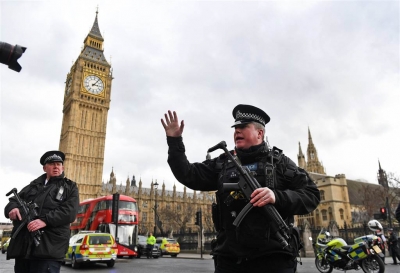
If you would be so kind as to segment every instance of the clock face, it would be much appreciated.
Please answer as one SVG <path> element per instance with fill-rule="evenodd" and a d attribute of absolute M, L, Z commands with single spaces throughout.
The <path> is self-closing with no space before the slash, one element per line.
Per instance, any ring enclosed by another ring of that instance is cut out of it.
<path fill-rule="evenodd" d="M 70 93 L 72 84 L 72 78 L 70 78 L 67 80 L 66 89 L 66 95 L 68 95 Z"/>
<path fill-rule="evenodd" d="M 102 80 L 98 77 L 93 75 L 90 75 L 86 77 L 84 81 L 84 86 L 87 91 L 93 94 L 99 94 L 103 91 L 104 87 L 104 84 Z"/>

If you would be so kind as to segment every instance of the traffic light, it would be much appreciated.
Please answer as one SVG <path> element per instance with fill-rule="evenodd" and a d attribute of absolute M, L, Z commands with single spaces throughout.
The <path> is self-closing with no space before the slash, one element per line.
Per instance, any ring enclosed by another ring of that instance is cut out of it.
<path fill-rule="evenodd" d="M 201 226 L 201 222 L 202 218 L 201 220 L 202 216 L 201 211 L 197 211 L 196 214 L 196 218 L 195 225 Z"/>
<path fill-rule="evenodd" d="M 387 218 L 387 211 L 386 207 L 381 207 L 380 210 L 381 219 L 386 220 Z"/>
<path fill-rule="evenodd" d="M 119 193 L 115 193 L 113 194 L 112 205 L 112 222 L 117 225 L 119 216 L 118 217 L 119 211 L 119 199 L 120 195 Z"/>

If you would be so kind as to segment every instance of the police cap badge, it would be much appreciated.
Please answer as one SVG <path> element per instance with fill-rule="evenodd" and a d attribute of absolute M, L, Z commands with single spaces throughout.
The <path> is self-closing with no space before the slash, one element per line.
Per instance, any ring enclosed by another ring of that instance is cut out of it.
<path fill-rule="evenodd" d="M 234 118 L 235 118 L 235 122 L 233 126 L 230 127 L 232 127 L 253 122 L 257 122 L 263 125 L 264 126 L 270 121 L 270 117 L 262 110 L 256 107 L 250 105 L 246 105 L 240 104 L 234 108 L 232 113 Z"/>
<path fill-rule="evenodd" d="M 60 151 L 55 150 L 53 151 L 49 151 L 43 154 L 40 160 L 41 165 L 44 165 L 48 163 L 55 162 L 59 162 L 63 163 L 65 159 L 65 155 L 64 153 Z"/>

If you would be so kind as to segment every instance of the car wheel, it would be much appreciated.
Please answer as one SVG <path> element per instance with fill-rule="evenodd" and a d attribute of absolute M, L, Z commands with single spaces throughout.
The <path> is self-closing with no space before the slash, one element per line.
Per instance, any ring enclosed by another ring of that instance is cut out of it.
<path fill-rule="evenodd" d="M 108 262 L 107 263 L 107 267 L 111 268 L 112 267 L 114 266 L 115 262 L 116 261 L 112 260 Z"/>
<path fill-rule="evenodd" d="M 80 267 L 80 265 L 76 260 L 75 254 L 73 254 L 72 257 L 71 263 L 71 267 L 74 269 L 76 269 Z"/>

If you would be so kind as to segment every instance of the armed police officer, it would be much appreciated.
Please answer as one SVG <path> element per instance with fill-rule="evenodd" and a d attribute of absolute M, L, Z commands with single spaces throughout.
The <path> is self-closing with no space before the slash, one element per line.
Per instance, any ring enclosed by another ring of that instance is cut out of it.
<path fill-rule="evenodd" d="M 13 221 L 14 226 L 12 233 L 12 238 L 9 245 L 7 253 L 7 259 L 15 258 L 15 262 L 14 271 L 18 273 L 40 273 L 47 272 L 56 273 L 60 272 L 61 263 L 67 251 L 70 237 L 70 223 L 75 220 L 79 205 L 79 193 L 76 183 L 68 179 L 64 175 L 64 168 L 63 163 L 65 159 L 65 155 L 60 151 L 48 151 L 39 159 L 45 173 L 34 180 L 20 191 L 18 195 L 21 201 L 28 204 L 35 204 L 35 213 L 36 217 L 29 222 L 25 221 L 27 216 L 21 204 L 16 196 L 10 198 L 8 203 L 5 208 L 4 212 L 6 217 Z"/>
<path fill-rule="evenodd" d="M 277 148 L 270 149 L 264 140 L 265 134 L 265 125 L 270 121 L 270 117 L 262 110 L 250 105 L 238 105 L 233 109 L 234 125 L 234 137 L 235 149 L 233 153 L 237 161 L 248 168 L 261 186 L 252 192 L 250 201 L 254 207 L 244 218 L 237 228 L 233 223 L 236 217 L 248 202 L 240 191 L 223 191 L 223 183 L 236 182 L 239 174 L 236 165 L 224 154 L 212 159 L 208 159 L 201 163 L 190 163 L 185 154 L 185 149 L 182 139 L 184 121 L 179 122 L 176 112 L 168 111 L 161 120 L 167 136 L 168 149 L 168 162 L 176 179 L 186 186 L 194 190 L 207 191 L 216 191 L 217 203 L 213 211 L 213 220 L 218 233 L 216 243 L 213 248 L 215 263 L 215 273 L 263 272 L 276 273 L 295 273 L 299 240 L 292 232 L 290 243 L 290 247 L 284 249 L 270 229 L 270 224 L 261 212 L 261 207 L 272 204 L 289 226 L 295 221 L 293 215 L 308 214 L 318 206 L 320 199 L 319 192 L 315 184 L 304 170 L 300 168 Z M 274 168 L 272 180 L 267 178 L 267 164 L 272 164 Z"/>

